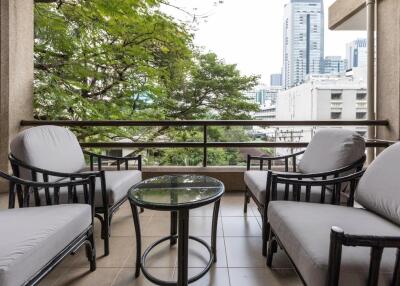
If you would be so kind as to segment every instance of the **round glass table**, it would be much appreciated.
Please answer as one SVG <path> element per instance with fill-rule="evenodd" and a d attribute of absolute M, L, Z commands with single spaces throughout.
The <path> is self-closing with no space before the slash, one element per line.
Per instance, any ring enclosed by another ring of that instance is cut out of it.
<path fill-rule="evenodd" d="M 135 229 L 137 246 L 136 257 L 136 268 L 135 277 L 139 277 L 141 269 L 147 279 L 158 285 L 172 286 L 173 285 L 183 286 L 198 280 L 208 272 L 211 267 L 213 262 L 216 262 L 216 244 L 217 226 L 220 200 L 225 190 L 223 183 L 217 179 L 206 176 L 196 175 L 167 175 L 148 179 L 132 187 L 129 191 L 128 195 L 132 211 Z M 178 277 L 177 282 L 165 281 L 159 279 L 151 275 L 146 269 L 146 258 L 153 248 L 159 244 L 169 240 L 171 245 L 178 243 Z M 150 245 L 141 256 L 141 235 L 139 219 L 138 207 L 160 211 L 167 211 L 171 212 L 171 218 L 170 235 L 162 238 Z M 189 210 L 200 207 L 214 202 L 211 238 L 211 247 L 202 239 L 189 235 Z M 206 267 L 198 274 L 188 279 L 188 243 L 189 239 L 196 241 L 201 244 L 208 250 L 210 257 Z"/>

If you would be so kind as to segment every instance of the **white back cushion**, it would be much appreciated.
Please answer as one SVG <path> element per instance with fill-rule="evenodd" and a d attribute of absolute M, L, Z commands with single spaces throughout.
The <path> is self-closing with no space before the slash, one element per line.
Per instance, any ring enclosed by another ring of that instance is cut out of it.
<path fill-rule="evenodd" d="M 323 129 L 319 131 L 314 135 L 305 152 L 299 164 L 299 170 L 303 173 L 312 173 L 329 171 L 344 167 L 349 165 L 361 158 L 365 152 L 365 141 L 362 136 L 353 131 L 342 129 L 337 129 L 329 128 L 327 129 Z"/>
<path fill-rule="evenodd" d="M 372 211 L 390 220 L 395 223 L 400 225 L 400 170 L 399 166 L 400 158 L 400 143 L 396 143 L 383 151 L 369 166 L 359 182 L 356 195 L 356 200 L 367 209 Z"/>
<path fill-rule="evenodd" d="M 72 132 L 65 128 L 54 126 L 40 126 L 27 129 L 19 133 L 12 141 L 10 146 L 11 152 L 16 158 L 32 166 L 53 171 L 69 173 L 81 171 L 85 166 L 85 162 L 83 153 L 76 137 Z M 22 178 L 30 179 L 30 175 L 25 172 L 20 174 Z"/>

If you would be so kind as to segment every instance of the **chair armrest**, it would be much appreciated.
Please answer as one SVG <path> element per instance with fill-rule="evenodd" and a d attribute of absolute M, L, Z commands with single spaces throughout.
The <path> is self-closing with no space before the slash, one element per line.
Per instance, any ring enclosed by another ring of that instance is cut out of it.
<path fill-rule="evenodd" d="M 328 285 L 335 286 L 339 284 L 340 270 L 342 251 L 342 246 L 361 247 L 370 247 L 371 249 L 369 270 L 368 285 L 378 285 L 380 265 L 384 248 L 397 248 L 397 255 L 391 285 L 400 285 L 400 236 L 396 237 L 392 236 L 379 236 L 346 234 L 341 228 L 335 226 L 331 229 L 329 254 L 328 275 Z"/>
<path fill-rule="evenodd" d="M 68 203 L 78 203 L 78 198 L 76 192 L 76 186 L 82 186 L 84 195 L 84 202 L 92 207 L 92 222 L 93 220 L 94 212 L 95 190 L 95 176 L 88 176 L 88 177 L 76 180 L 51 182 L 40 182 L 22 179 L 15 176 L 11 176 L 0 171 L 0 177 L 8 181 L 9 183 L 9 208 L 14 208 L 16 197 L 18 198 L 19 206 L 22 207 L 27 207 L 31 206 L 30 197 L 34 196 L 35 206 L 41 206 L 43 202 L 46 205 L 58 205 L 60 202 L 60 192 L 61 188 L 67 188 L 68 192 Z M 39 191 L 44 191 L 44 196 L 43 200 L 40 199 Z"/>
<path fill-rule="evenodd" d="M 363 171 L 356 172 L 350 175 L 340 177 L 336 177 L 331 179 L 320 179 L 322 180 L 313 179 L 313 177 L 307 177 L 300 174 L 290 174 L 271 172 L 271 200 L 277 200 L 277 184 L 285 184 L 285 200 L 288 196 L 289 186 L 293 186 L 292 187 L 294 198 L 299 201 L 302 187 L 305 187 L 306 191 L 306 201 L 309 202 L 311 193 L 311 187 L 317 186 L 321 187 L 321 202 L 324 202 L 325 194 L 327 187 L 333 187 L 333 196 L 334 200 L 331 202 L 335 204 L 340 204 L 340 199 L 341 185 L 345 183 L 350 183 L 350 193 L 347 205 L 352 207 L 354 203 L 354 195 L 355 191 L 358 181 L 362 176 L 366 170 L 361 170 Z"/>
<path fill-rule="evenodd" d="M 9 159 L 11 163 L 13 170 L 13 171 L 17 177 L 19 176 L 18 171 L 16 168 L 21 167 L 28 170 L 32 172 L 34 178 L 39 173 L 43 175 L 43 178 L 46 183 L 47 182 L 46 177 L 51 176 L 53 176 L 63 178 L 87 178 L 91 176 L 93 176 L 97 177 L 101 176 L 101 172 L 99 171 L 90 171 L 79 173 L 67 173 L 54 171 L 40 168 L 27 164 L 14 157 L 12 154 L 9 154 Z"/>
<path fill-rule="evenodd" d="M 305 151 L 304 149 L 303 151 L 297 152 L 292 154 L 280 156 L 271 157 L 263 156 L 254 156 L 248 155 L 247 158 L 247 170 L 250 170 L 252 160 L 256 160 L 260 162 L 260 170 L 264 169 L 263 168 L 264 161 L 267 161 L 268 166 L 268 170 L 270 170 L 273 161 L 285 160 L 285 171 L 288 171 L 289 167 L 289 159 L 292 159 L 293 171 L 297 170 L 296 169 L 296 158 L 300 155 L 302 155 Z"/>
<path fill-rule="evenodd" d="M 122 157 L 97 154 L 89 151 L 83 150 L 83 153 L 89 156 L 90 160 L 90 169 L 93 170 L 94 168 L 94 158 L 96 158 L 99 170 L 101 170 L 101 163 L 102 159 L 111 160 L 112 160 L 116 161 L 118 170 L 120 169 L 120 165 L 124 163 L 125 163 L 125 169 L 128 169 L 128 162 L 131 161 L 137 161 L 138 163 L 138 170 L 141 170 L 142 164 L 142 157 L 141 155 L 133 156 Z"/>

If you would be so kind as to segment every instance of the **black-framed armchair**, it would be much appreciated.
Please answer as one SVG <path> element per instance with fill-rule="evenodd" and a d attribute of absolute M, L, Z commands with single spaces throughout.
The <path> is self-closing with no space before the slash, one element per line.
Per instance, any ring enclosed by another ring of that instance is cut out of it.
<path fill-rule="evenodd" d="M 90 271 L 96 271 L 96 256 L 94 234 L 94 200 L 93 202 L 95 178 L 91 177 L 71 181 L 53 182 L 49 183 L 24 180 L 0 172 L 0 177 L 9 182 L 9 200 L 10 209 L 0 211 L 1 242 L 0 247 L 0 285 L 4 286 L 27 285 L 36 285 L 67 256 L 75 252 L 82 246 L 86 246 L 86 254 L 90 264 Z M 30 197 L 37 197 L 40 191 L 44 192 L 46 199 L 41 207 L 30 207 Z M 80 203 L 76 203 L 76 188 L 82 188 L 84 192 L 84 200 Z M 60 204 L 60 195 L 65 189 L 67 194 L 67 204 Z M 17 197 L 21 200 L 21 208 L 12 208 Z"/>
<path fill-rule="evenodd" d="M 31 179 L 35 181 L 52 182 L 82 178 L 92 175 L 96 176 L 95 194 L 95 215 L 101 222 L 101 233 L 104 240 L 104 254 L 109 255 L 110 226 L 113 215 L 127 199 L 127 193 L 130 187 L 140 182 L 142 178 L 141 167 L 141 156 L 125 157 L 116 157 L 96 154 L 82 150 L 76 137 L 71 131 L 65 128 L 54 126 L 41 126 L 27 129 L 19 133 L 10 144 L 11 153 L 9 157 L 14 175 L 24 179 Z M 113 160 L 118 170 L 103 170 L 102 165 L 103 160 Z M 36 205 L 41 205 L 45 199 L 45 192 L 40 192 L 30 203 Z M 78 202 L 83 199 L 83 190 L 80 188 L 76 189 Z M 61 202 L 65 202 L 66 194 L 61 191 L 60 198 Z M 135 162 L 135 170 L 129 170 L 131 160 Z M 85 153 L 89 158 L 89 171 L 85 161 Z"/>
<path fill-rule="evenodd" d="M 400 159 L 400 143 L 396 143 L 386 149 L 369 165 L 367 169 L 350 175 L 324 180 L 313 180 L 309 179 L 299 180 L 295 178 L 283 177 L 278 174 L 272 176 L 272 189 L 276 189 L 277 184 L 289 184 L 293 189 L 306 190 L 313 186 L 318 187 L 334 186 L 334 192 L 340 192 L 343 186 L 349 186 L 349 202 L 345 205 L 312 204 L 301 202 L 279 201 L 271 201 L 268 208 L 268 218 L 270 225 L 270 236 L 268 245 L 267 266 L 272 267 L 273 256 L 279 245 L 288 255 L 304 284 L 309 286 L 326 285 L 332 286 L 345 285 L 400 285 L 400 178 L 397 165 Z M 362 206 L 353 207 L 353 199 Z"/>
<path fill-rule="evenodd" d="M 250 201 L 250 197 L 255 202 L 263 220 L 262 229 L 262 236 L 263 240 L 262 253 L 265 257 L 269 232 L 268 215 L 268 206 L 271 200 L 286 200 L 305 201 L 315 203 L 325 203 L 338 204 L 340 201 L 340 194 L 333 195 L 332 185 L 325 188 L 317 187 L 311 187 L 308 191 L 298 192 L 291 190 L 289 185 L 280 184 L 276 186 L 274 194 L 272 193 L 271 182 L 272 175 L 279 172 L 271 171 L 273 162 L 279 161 L 284 163 L 284 172 L 279 173 L 299 180 L 306 179 L 325 179 L 337 177 L 341 175 L 361 170 L 365 162 L 365 142 L 363 138 L 355 132 L 348 130 L 327 128 L 316 132 L 306 149 L 306 150 L 284 156 L 272 157 L 265 156 L 257 157 L 248 155 L 247 166 L 247 170 L 244 175 L 244 179 L 246 186 L 244 202 L 244 212 L 247 213 L 247 205 Z M 259 161 L 258 170 L 252 170 L 252 161 Z"/>

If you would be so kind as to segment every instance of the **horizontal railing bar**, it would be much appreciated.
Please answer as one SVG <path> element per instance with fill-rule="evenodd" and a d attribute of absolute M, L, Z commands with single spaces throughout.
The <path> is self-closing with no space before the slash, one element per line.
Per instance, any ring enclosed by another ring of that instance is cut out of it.
<path fill-rule="evenodd" d="M 205 148 L 247 148 L 251 147 L 258 148 L 264 147 L 279 148 L 302 148 L 307 146 L 309 144 L 306 142 L 300 142 L 296 143 L 290 142 L 209 142 L 205 143 L 201 142 L 100 142 L 88 143 L 80 143 L 82 147 L 101 148 Z M 368 147 L 387 147 L 390 143 L 382 142 L 367 142 L 366 145 Z"/>
<path fill-rule="evenodd" d="M 20 124 L 23 126 L 32 126 L 51 125 L 77 127 L 88 127 L 92 126 L 111 127 L 142 126 L 205 126 L 203 125 L 212 126 L 389 126 L 389 120 L 306 120 L 302 121 L 296 120 L 283 121 L 279 120 L 174 120 L 152 121 L 113 120 L 83 120 L 79 121 L 67 120 L 22 120 Z"/>

